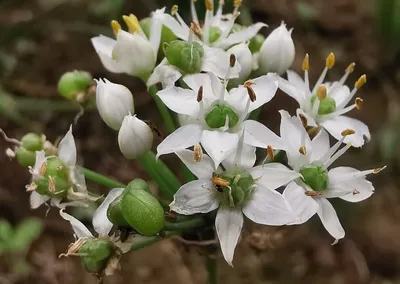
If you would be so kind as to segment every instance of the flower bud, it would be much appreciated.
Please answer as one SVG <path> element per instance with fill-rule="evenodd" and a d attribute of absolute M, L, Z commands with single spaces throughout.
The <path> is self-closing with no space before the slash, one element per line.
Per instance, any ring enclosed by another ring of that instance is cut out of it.
<path fill-rule="evenodd" d="M 321 191 L 325 190 L 328 186 L 328 174 L 326 170 L 323 166 L 311 164 L 303 167 L 300 169 L 300 173 L 303 177 L 303 181 L 308 185 L 314 190 L 317 191 Z"/>
<path fill-rule="evenodd" d="M 82 245 L 78 252 L 81 256 L 82 264 L 87 271 L 91 273 L 98 273 L 102 271 L 106 266 L 109 259 L 113 253 L 113 247 L 111 243 L 107 240 L 90 238 Z"/>
<path fill-rule="evenodd" d="M 170 64 L 177 67 L 185 73 L 187 74 L 200 73 L 202 65 L 202 61 L 204 56 L 204 50 L 202 46 L 198 42 L 194 42 L 190 43 L 178 40 L 175 40 L 166 45 L 164 49 L 166 58 Z"/>
<path fill-rule="evenodd" d="M 160 47 L 164 46 L 164 43 L 169 43 L 175 40 L 177 40 L 177 38 L 173 32 L 167 27 L 164 25 L 163 25 L 161 33 L 161 36 Z M 151 18 L 148 17 L 141 20 L 140 21 L 140 25 L 147 38 L 150 38 L 151 24 Z M 159 52 L 160 51 L 163 49 L 159 48 Z"/>
<path fill-rule="evenodd" d="M 133 229 L 134 229 L 139 233 L 144 236 L 152 236 L 158 233 L 164 226 L 165 220 L 164 211 L 161 205 L 157 199 L 150 193 L 144 190 L 137 188 L 126 191 L 122 199 L 122 212 L 125 219 Z"/>
<path fill-rule="evenodd" d="M 85 92 L 92 82 L 92 77 L 90 73 L 84 71 L 80 71 L 74 70 L 76 71 L 67 72 L 63 74 L 60 78 L 58 82 L 58 92 L 64 97 L 70 100 L 74 100 L 77 94 Z"/>
<path fill-rule="evenodd" d="M 295 47 L 293 41 L 291 37 L 291 29 L 289 32 L 286 28 L 286 26 L 283 22 L 280 26 L 273 31 L 271 33 L 266 39 L 263 44 L 260 51 L 260 57 L 259 62 L 260 70 L 264 75 L 270 72 L 274 72 L 280 74 L 280 75 L 287 71 L 293 63 L 295 55 Z"/>
<path fill-rule="evenodd" d="M 21 140 L 22 146 L 23 147 L 27 150 L 32 151 L 39 151 L 43 149 L 43 141 L 42 137 L 34 133 L 29 133 L 25 135 L 24 135 Z"/>
<path fill-rule="evenodd" d="M 148 125 L 143 121 L 139 119 L 135 116 L 130 115 L 126 115 L 124 119 L 118 135 L 118 141 L 120 149 L 123 155 L 128 159 L 134 159 L 140 156 L 146 152 L 151 149 L 153 140 L 153 135 L 152 131 Z"/>
<path fill-rule="evenodd" d="M 21 146 L 17 148 L 15 152 L 16 157 L 19 164 L 25 167 L 33 166 L 35 163 L 36 157 L 36 153 L 33 151 L 27 150 L 25 147 Z"/>
<path fill-rule="evenodd" d="M 218 104 L 213 106 L 211 110 L 206 114 L 205 119 L 205 120 L 210 128 L 219 128 L 225 126 L 226 120 L 227 115 L 229 119 L 229 128 L 234 127 L 237 123 L 239 119 L 238 115 L 236 113 L 233 109 L 228 106 L 220 104 Z"/>
<path fill-rule="evenodd" d="M 231 79 L 229 82 L 230 86 L 237 86 L 240 84 L 244 83 L 249 77 L 253 69 L 253 57 L 251 52 L 246 44 L 242 43 L 234 46 L 229 49 L 228 49 L 227 53 L 230 54 L 234 54 L 238 63 L 240 64 L 241 69 L 239 73 L 239 77 L 234 79 Z"/>
<path fill-rule="evenodd" d="M 259 34 L 255 35 L 250 41 L 249 46 L 248 46 L 252 54 L 259 52 L 265 40 L 265 37 L 263 35 Z"/>
<path fill-rule="evenodd" d="M 105 123 L 110 127 L 115 130 L 119 130 L 124 119 L 129 113 L 134 113 L 134 100 L 132 94 L 129 89 L 122 85 L 118 84 L 112 83 L 106 79 L 102 81 L 101 79 L 97 81 L 96 96 L 96 102 L 99 113 Z"/>

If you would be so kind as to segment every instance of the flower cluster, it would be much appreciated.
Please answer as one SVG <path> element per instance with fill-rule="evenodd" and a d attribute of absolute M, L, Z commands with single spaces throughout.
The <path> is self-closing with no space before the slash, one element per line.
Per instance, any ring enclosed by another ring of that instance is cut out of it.
<path fill-rule="evenodd" d="M 102 79 L 96 80 L 96 103 L 99 114 L 107 125 L 118 132 L 118 144 L 123 155 L 129 159 L 137 159 L 155 181 L 161 190 L 172 198 L 168 209 L 178 216 L 195 215 L 190 220 L 215 211 L 215 229 L 225 261 L 232 266 L 235 248 L 240 238 L 245 216 L 255 223 L 271 226 L 294 225 L 302 224 L 317 214 L 323 225 L 336 242 L 345 235 L 335 210 L 328 198 L 339 198 L 351 202 L 359 202 L 371 196 L 374 191 L 373 184 L 366 179 L 367 175 L 379 173 L 383 168 L 362 171 L 346 166 L 330 168 L 332 164 L 350 148 L 363 146 L 371 137 L 368 127 L 360 121 L 343 115 L 354 109 L 361 109 L 363 100 L 358 97 L 348 106 L 357 92 L 366 82 L 366 76 L 362 75 L 351 90 L 345 83 L 347 78 L 354 70 L 354 63 L 350 64 L 342 78 L 333 82 L 324 81 L 328 71 L 335 66 L 335 55 L 328 54 L 325 69 L 312 89 L 308 78 L 309 56 L 305 56 L 302 66 L 304 79 L 289 69 L 295 57 L 295 49 L 290 30 L 283 23 L 265 38 L 259 32 L 267 24 L 259 23 L 246 27 L 234 23 L 240 14 L 241 0 L 235 0 L 232 13 L 223 14 L 224 1 L 220 1 L 216 9 L 212 0 L 204 0 L 206 11 L 202 22 L 195 8 L 201 1 L 190 0 L 192 22 L 187 24 L 181 17 L 177 6 L 173 6 L 169 15 L 164 8 L 154 11 L 149 18 L 139 21 L 135 15 L 122 16 L 128 30 L 123 30 L 117 20 L 111 23 L 116 40 L 100 35 L 92 39 L 93 45 L 106 70 L 116 73 L 125 73 L 140 78 L 148 87 L 170 132 L 157 147 L 157 154 L 152 153 L 153 133 L 160 131 L 149 121 L 140 120 L 135 114 L 133 94 L 124 86 Z M 133 245 L 112 234 L 112 228 L 126 228 L 145 237 L 165 235 L 168 227 L 162 206 L 150 191 L 147 182 L 137 178 L 124 188 L 113 188 L 103 201 L 88 192 L 83 174 L 76 165 L 76 148 L 71 128 L 60 143 L 56 153 L 46 154 L 41 144 L 37 147 L 23 141 L 18 149 L 25 147 L 30 155 L 25 165 L 31 165 L 32 183 L 27 187 L 31 194 L 31 204 L 34 209 L 50 199 L 52 205 L 61 208 L 60 215 L 70 222 L 77 239 L 66 255 L 81 255 L 84 266 L 93 273 L 109 269 L 113 259 Z M 279 88 L 300 104 L 294 117 L 285 110 L 279 110 L 281 119 L 279 136 L 257 120 L 260 108 L 274 98 Z M 84 205 L 94 201 L 101 203 L 93 217 L 93 228 L 100 235 L 96 238 L 79 220 L 64 212 L 66 206 Z M 174 153 L 197 178 L 182 185 L 170 169 L 163 164 L 159 156 Z M 77 85 L 76 80 L 87 84 L 87 74 L 74 73 L 68 77 L 73 87 Z M 257 148 L 264 149 L 265 159 L 256 156 Z M 180 126 L 176 128 L 170 112 L 175 114 Z M 330 146 L 330 136 L 338 141 Z M 71 89 L 63 84 L 63 89 Z"/>

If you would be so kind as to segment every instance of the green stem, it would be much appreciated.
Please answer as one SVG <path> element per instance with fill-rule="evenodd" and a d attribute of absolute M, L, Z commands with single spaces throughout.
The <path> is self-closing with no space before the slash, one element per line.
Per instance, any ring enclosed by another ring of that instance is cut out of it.
<path fill-rule="evenodd" d="M 99 184 L 101 184 L 109 188 L 124 188 L 127 186 L 115 180 L 107 177 L 103 175 L 85 168 L 84 167 L 80 167 L 80 168 L 84 175 L 85 175 L 86 179 L 90 180 Z"/>
<path fill-rule="evenodd" d="M 156 236 L 148 238 L 145 239 L 145 240 L 138 242 L 132 244 L 131 249 L 130 251 L 134 251 L 151 245 L 157 242 L 165 239 L 175 235 L 179 235 L 180 232 L 176 231 L 171 231 L 173 232 L 165 232 L 163 237 Z"/>
<path fill-rule="evenodd" d="M 164 228 L 165 230 L 172 231 L 183 231 L 194 228 L 204 226 L 206 223 L 203 218 L 199 217 L 197 217 L 190 220 L 179 222 L 174 223 L 170 222 L 166 222 Z"/>
<path fill-rule="evenodd" d="M 208 274 L 207 284 L 218 284 L 217 265 L 215 257 L 216 256 L 212 256 L 208 255 L 206 259 L 206 266 Z"/>
<path fill-rule="evenodd" d="M 253 24 L 253 22 L 250 9 L 247 3 L 245 5 L 245 3 L 241 6 L 240 11 L 240 15 L 239 20 L 241 24 L 245 26 L 249 26 Z"/>
<path fill-rule="evenodd" d="M 164 104 L 157 94 L 158 90 L 156 86 L 154 85 L 149 88 L 150 95 L 152 96 L 152 97 L 162 117 L 163 121 L 164 121 L 169 132 L 170 133 L 174 132 L 176 128 L 174 124 L 174 122 L 170 113 L 168 109 Z"/>
<path fill-rule="evenodd" d="M 160 189 L 169 196 L 172 197 L 177 190 L 178 190 L 181 185 L 180 181 L 178 179 L 174 174 L 161 160 L 157 160 L 155 155 L 152 151 L 148 151 L 142 155 L 137 159 L 140 164 L 146 171 L 149 175 L 158 185 Z"/>

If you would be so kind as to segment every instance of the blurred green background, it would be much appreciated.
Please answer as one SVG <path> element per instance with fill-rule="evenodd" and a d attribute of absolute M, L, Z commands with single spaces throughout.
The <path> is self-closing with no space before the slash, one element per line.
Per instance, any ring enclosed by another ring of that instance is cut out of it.
<path fill-rule="evenodd" d="M 234 260 L 235 268 L 231 268 L 217 255 L 220 283 L 400 283 L 400 64 L 400 0 L 338 0 L 334 1 L 314 0 L 245 0 L 239 22 L 265 21 L 270 27 L 261 31 L 266 35 L 284 20 L 289 27 L 294 27 L 293 35 L 296 47 L 296 58 L 292 68 L 299 72 L 305 52 L 310 55 L 311 78 L 314 82 L 324 67 L 325 57 L 331 52 L 335 52 L 337 63 L 328 78 L 336 81 L 349 63 L 356 62 L 356 70 L 348 80 L 349 86 L 362 74 L 367 73 L 368 82 L 358 94 L 364 99 L 363 110 L 350 113 L 370 126 L 373 140 L 361 149 L 353 149 L 337 163 L 364 169 L 385 165 L 390 167 L 372 180 L 377 192 L 368 200 L 359 204 L 334 202 L 348 236 L 332 247 L 332 240 L 316 218 L 304 225 L 278 228 L 256 226 L 248 221 Z M 64 72 L 76 69 L 90 71 L 94 78 L 107 77 L 110 81 L 126 85 L 134 94 L 137 113 L 144 119 L 152 119 L 164 137 L 168 134 L 142 82 L 129 76 L 112 74 L 105 71 L 91 45 L 90 38 L 99 34 L 113 36 L 109 24 L 112 19 L 120 20 L 123 14 L 135 13 L 139 19 L 148 16 L 152 10 L 166 6 L 168 11 L 174 3 L 179 5 L 181 15 L 189 21 L 189 0 L 169 1 L 151 0 L 1 0 L 0 5 L 0 127 L 11 137 L 19 138 L 29 130 L 45 133 L 49 140 L 54 141 L 64 134 L 79 111 L 78 107 L 63 99 L 57 92 L 57 80 Z M 61 219 L 54 208 L 45 218 L 47 207 L 35 211 L 29 210 L 29 194 L 25 192 L 25 184 L 29 183 L 29 172 L 0 154 L 0 283 L 96 283 L 96 278 L 83 271 L 78 258 L 62 259 L 57 258 L 73 240 L 70 225 Z M 204 266 L 204 248 L 186 245 L 175 238 L 122 257 L 122 273 L 106 279 L 103 283 L 206 283 L 206 272 Z M 119 151 L 115 132 L 107 128 L 95 111 L 87 110 L 75 128 L 80 164 L 126 183 L 138 176 L 146 177 L 144 172 L 133 162 L 125 160 Z M 262 109 L 261 121 L 274 130 L 279 130 L 279 108 L 295 110 L 296 102 L 280 93 Z M 89 183 L 91 190 L 104 193 L 107 189 Z M 175 158 L 167 156 L 165 161 L 173 167 L 178 167 Z M 0 152 L 11 146 L 0 139 Z M 226 13 L 232 10 L 231 1 L 226 1 Z M 203 0 L 197 0 L 197 6 L 203 9 Z"/>

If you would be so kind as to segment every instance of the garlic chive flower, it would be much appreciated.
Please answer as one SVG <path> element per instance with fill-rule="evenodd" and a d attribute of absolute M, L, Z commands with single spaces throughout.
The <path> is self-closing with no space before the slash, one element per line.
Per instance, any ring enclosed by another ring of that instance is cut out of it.
<path fill-rule="evenodd" d="M 178 156 L 198 179 L 181 186 L 174 196 L 174 200 L 170 205 L 170 209 L 180 214 L 189 215 L 200 213 L 206 213 L 217 210 L 215 226 L 223 255 L 228 264 L 232 266 L 234 252 L 240 236 L 244 220 L 243 215 L 258 224 L 278 226 L 297 222 L 297 216 L 290 208 L 286 200 L 275 189 L 286 184 L 299 177 L 299 174 L 278 163 L 274 163 L 253 167 L 255 160 L 255 152 L 253 147 L 241 143 L 239 150 L 230 158 L 223 161 L 223 167 L 215 168 L 215 164 L 209 156 L 204 153 L 200 161 L 194 159 L 194 152 L 189 150 L 183 150 L 175 152 Z"/>
<path fill-rule="evenodd" d="M 298 223 L 305 222 L 316 213 L 317 213 L 325 229 L 335 238 L 335 242 L 344 237 L 345 233 L 341 225 L 334 208 L 328 200 L 328 198 L 340 198 L 346 201 L 353 202 L 359 202 L 366 199 L 372 195 L 374 191 L 373 184 L 366 179 L 366 175 L 379 173 L 383 168 L 362 171 L 349 167 L 338 167 L 330 169 L 331 164 L 344 154 L 350 147 L 350 143 L 340 149 L 340 147 L 347 136 L 354 135 L 354 130 L 348 129 L 342 132 L 342 137 L 334 146 L 330 147 L 329 142 L 329 136 L 325 130 L 321 129 L 319 133 L 311 140 L 300 120 L 296 117 L 292 117 L 285 111 L 281 111 L 282 120 L 281 123 L 281 131 L 282 141 L 286 142 L 286 150 L 289 166 L 302 176 L 290 183 L 285 189 L 283 195 L 287 200 L 291 206 L 292 210 L 298 214 L 299 219 Z"/>
<path fill-rule="evenodd" d="M 157 146 L 157 156 L 174 152 L 185 149 L 194 145 L 200 143 L 217 166 L 235 151 L 243 132 L 245 136 L 244 143 L 254 146 L 258 146 L 258 142 L 253 136 L 252 132 L 263 125 L 256 121 L 247 120 L 250 113 L 272 99 L 277 91 L 276 76 L 271 74 L 257 78 L 229 91 L 226 90 L 227 80 L 223 83 L 212 73 L 206 74 L 197 74 L 185 76 L 183 80 L 190 89 L 185 89 L 178 87 L 173 87 L 162 90 L 157 93 L 160 98 L 168 108 L 179 114 L 189 116 L 188 123 L 172 133 Z M 273 147 L 277 146 L 272 141 Z"/>
<path fill-rule="evenodd" d="M 100 115 L 105 123 L 110 127 L 115 130 L 119 130 L 125 117 L 130 113 L 134 113 L 134 101 L 133 96 L 129 89 L 122 85 L 113 83 L 105 79 L 96 80 L 97 85 L 96 90 L 96 105 Z"/>
<path fill-rule="evenodd" d="M 371 137 L 368 127 L 362 122 L 356 119 L 345 116 L 344 114 L 354 109 L 361 109 L 363 100 L 357 97 L 350 106 L 347 106 L 353 98 L 358 90 L 366 83 L 366 76 L 362 75 L 356 82 L 353 89 L 350 91 L 349 87 L 344 84 L 347 78 L 354 70 L 354 62 L 348 66 L 342 78 L 338 81 L 331 83 L 325 81 L 325 77 L 329 69 L 333 68 L 335 61 L 335 57 L 332 52 L 326 59 L 326 66 L 323 71 L 314 87 L 310 89 L 308 76 L 309 66 L 309 60 L 308 55 L 305 56 L 302 67 L 304 71 L 304 80 L 293 71 L 287 71 L 288 81 L 280 77 L 279 84 L 279 88 L 293 98 L 299 103 L 299 108 L 296 113 L 311 127 L 322 127 L 328 131 L 335 139 L 340 140 L 342 131 L 346 129 L 351 129 L 355 130 L 355 134 L 345 138 L 343 143 L 350 143 L 355 147 L 361 147 L 364 143 L 364 136 L 369 141 Z"/>
<path fill-rule="evenodd" d="M 45 156 L 45 151 L 36 151 L 36 158 L 34 167 L 29 169 L 32 175 L 32 182 L 27 187 L 27 191 L 31 192 L 30 199 L 30 204 L 32 209 L 36 209 L 46 202 L 50 201 L 51 205 L 56 207 L 63 208 L 67 206 L 86 206 L 87 201 L 95 201 L 97 198 L 90 197 L 86 187 L 85 178 L 81 171 L 76 166 L 76 147 L 71 126 L 68 132 L 60 142 L 58 149 L 58 156 Z"/>
<path fill-rule="evenodd" d="M 135 15 L 124 16 L 123 19 L 128 27 L 129 32 L 122 30 L 120 24 L 116 21 L 112 21 L 111 25 L 115 34 L 116 40 L 102 35 L 92 38 L 92 43 L 104 66 L 109 71 L 115 73 L 126 73 L 133 76 L 140 77 L 145 83 L 155 67 L 157 56 L 161 38 L 162 24 L 165 8 L 153 12 L 151 16 L 151 22 L 150 35 L 148 38 L 140 26 L 140 25 Z"/>

